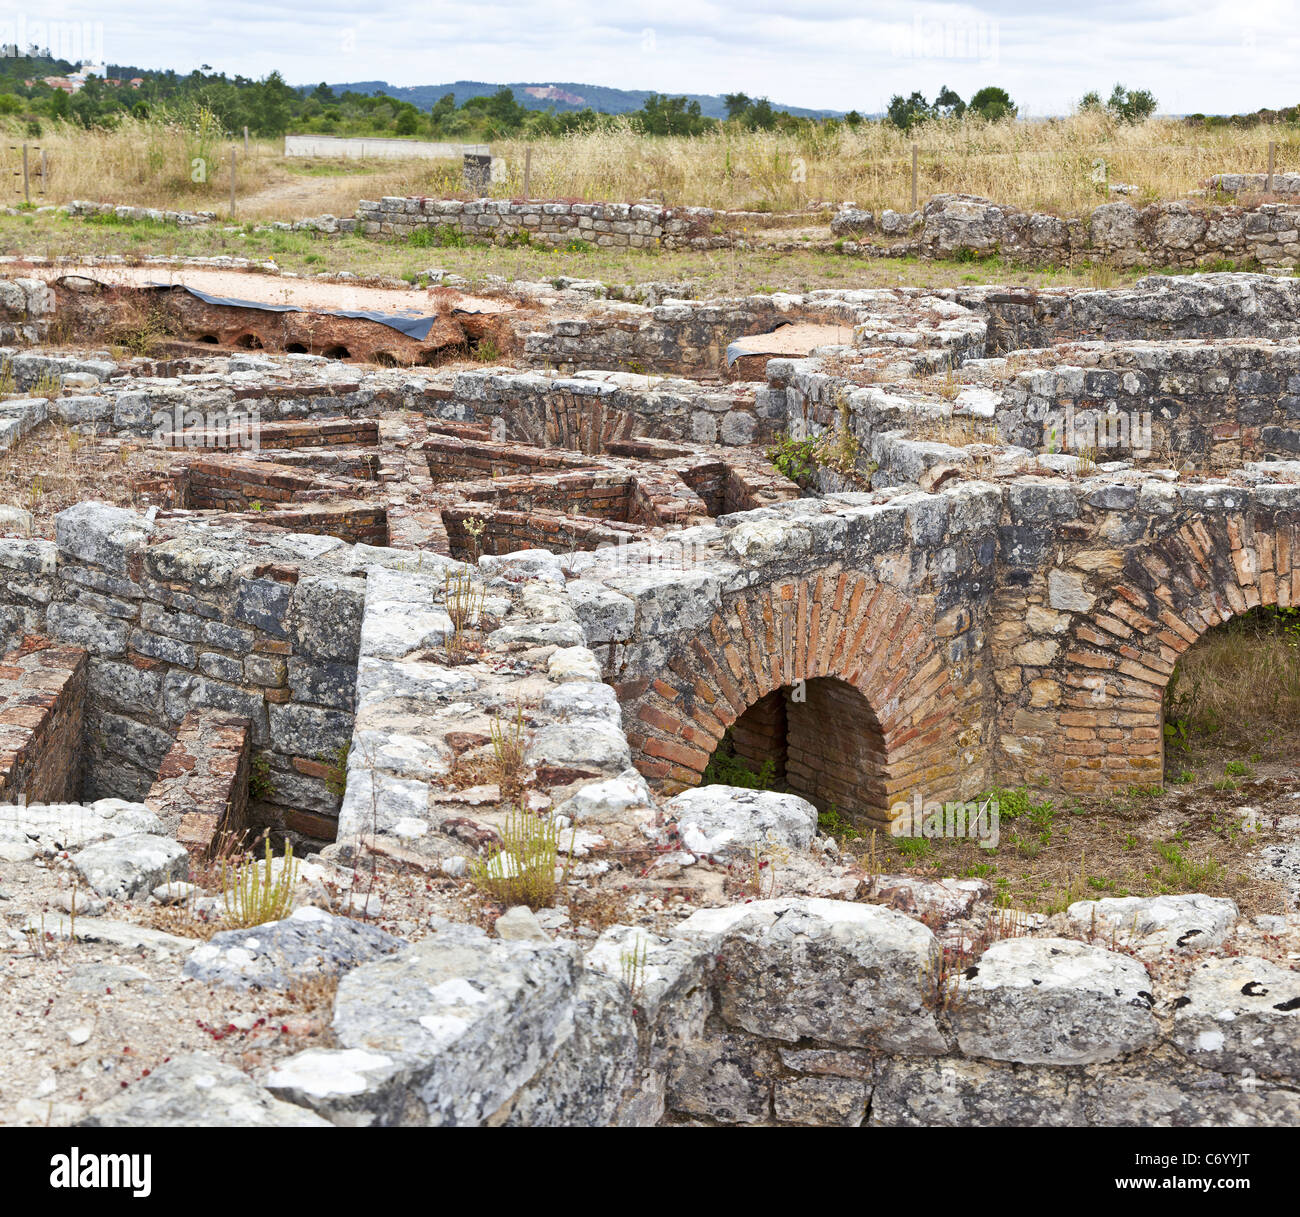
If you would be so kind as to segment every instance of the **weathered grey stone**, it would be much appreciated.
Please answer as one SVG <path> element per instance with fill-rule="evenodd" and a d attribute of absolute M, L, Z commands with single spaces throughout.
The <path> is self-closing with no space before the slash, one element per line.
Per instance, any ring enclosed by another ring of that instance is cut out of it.
<path fill-rule="evenodd" d="M 714 784 L 685 791 L 664 804 L 664 814 L 676 820 L 683 845 L 690 851 L 700 854 L 737 857 L 773 846 L 802 850 L 808 849 L 817 830 L 817 810 L 813 805 L 797 795 Z"/>
<path fill-rule="evenodd" d="M 104 799 L 88 804 L 0 804 L 0 827 L 53 849 L 72 849 L 128 834 L 162 834 L 162 823 L 144 804 L 117 799 Z"/>
<path fill-rule="evenodd" d="M 514 1098 L 503 1122 L 509 1126 L 534 1127 L 604 1127 L 616 1122 L 624 1095 L 635 1082 L 638 1042 L 629 996 L 619 982 L 601 973 L 585 970 L 580 973 L 574 999 L 574 1032 L 540 1071 Z"/>
<path fill-rule="evenodd" d="M 572 1035 L 577 974 L 571 947 L 492 941 L 463 927 L 451 927 L 389 957 L 355 968 L 340 981 L 332 1029 L 342 1049 L 370 1053 L 362 1068 L 352 1067 L 342 1079 L 338 1053 L 289 1058 L 269 1078 L 270 1089 L 287 1094 L 342 1122 L 386 1124 L 415 1121 L 432 1125 L 476 1125 L 490 1121 Z"/>
<path fill-rule="evenodd" d="M 1103 940 L 1162 951 L 1176 950 L 1197 951 L 1220 945 L 1238 920 L 1237 905 L 1230 899 L 1191 894 L 1114 898 L 1075 902 L 1068 907 L 1066 915 L 1078 928 Z"/>
<path fill-rule="evenodd" d="M 550 937 L 543 928 L 532 910 L 525 905 L 519 905 L 509 909 L 496 920 L 494 927 L 497 937 L 507 941 L 536 942 L 551 942 Z"/>
<path fill-rule="evenodd" d="M 718 1027 L 682 1046 L 671 1058 L 667 1080 L 667 1104 L 672 1110 L 683 1114 L 704 1116 L 729 1124 L 762 1124 L 771 1122 L 772 1085 L 780 1071 L 776 1052 L 748 1036 Z"/>
<path fill-rule="evenodd" d="M 1300 973 L 1262 959 L 1246 956 L 1208 959 L 1195 967 L 1185 995 L 1175 1002 L 1174 1043 L 1197 1064 L 1219 1071 L 1252 1076 L 1280 1076 L 1300 1081 Z"/>
<path fill-rule="evenodd" d="M 194 950 L 184 965 L 183 974 L 192 979 L 244 988 L 283 989 L 319 976 L 335 975 L 400 948 L 403 941 L 378 929 L 349 918 L 335 916 L 319 908 L 306 905 L 282 920 L 244 929 L 220 932 Z"/>
<path fill-rule="evenodd" d="M 872 1095 L 869 1125 L 882 1127 L 987 1126 L 1026 1127 L 1080 1127 L 1090 1123 L 1082 1080 L 1072 1071 L 1052 1068 L 1002 1065 L 998 1066 L 957 1058 L 914 1060 L 896 1058 L 889 1061 Z"/>
<path fill-rule="evenodd" d="M 100 895 L 126 900 L 151 890 L 167 880 L 183 880 L 187 877 L 189 859 L 185 848 L 173 839 L 137 832 L 115 837 L 89 846 L 72 857 L 72 862 L 86 882 Z"/>
<path fill-rule="evenodd" d="M 788 898 L 697 912 L 675 927 L 676 936 L 707 943 L 720 962 L 715 976 L 721 1016 L 732 1026 L 791 1043 L 807 1037 L 827 1043 L 924 1054 L 942 1052 L 946 1044 L 933 1015 L 923 1002 L 922 978 L 933 965 L 936 943 L 929 928 L 895 911 L 878 906 L 814 898 Z"/>
<path fill-rule="evenodd" d="M 774 1087 L 773 1110 L 778 1122 L 803 1126 L 856 1127 L 864 1123 L 873 1088 L 864 1082 L 836 1076 L 824 1075 L 794 1078 L 778 1078 Z"/>
<path fill-rule="evenodd" d="M 69 556 L 119 574 L 127 573 L 129 558 L 142 550 L 154 529 L 137 513 L 101 502 L 85 501 L 63 511 L 55 517 L 56 542 L 61 552 Z"/>
<path fill-rule="evenodd" d="M 1125 956 L 1070 939 L 1021 937 L 997 941 L 963 974 L 950 1019 L 963 1054 L 1028 1064 L 1084 1064 L 1113 1059 L 1153 1043 L 1157 1035 L 1149 975 L 1139 963 Z"/>
<path fill-rule="evenodd" d="M 175 1057 L 152 1070 L 149 1075 L 101 1105 L 79 1122 L 81 1127 L 104 1128 L 197 1127 L 328 1127 L 330 1123 L 307 1109 L 282 1102 L 237 1069 L 203 1052 Z"/>

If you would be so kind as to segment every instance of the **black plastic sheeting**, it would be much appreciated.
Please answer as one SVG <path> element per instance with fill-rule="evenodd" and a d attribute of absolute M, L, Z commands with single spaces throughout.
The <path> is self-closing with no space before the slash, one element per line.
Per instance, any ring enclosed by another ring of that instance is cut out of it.
<path fill-rule="evenodd" d="M 313 309 L 312 312 L 351 319 L 366 320 L 383 324 L 417 341 L 424 341 L 436 320 L 436 316 L 411 316 L 370 311 L 356 311 L 329 309 Z M 305 312 L 300 306 L 276 304 L 213 295 L 184 284 L 164 283 L 149 283 L 149 287 L 159 289 L 179 288 L 212 305 L 253 309 L 271 312 Z"/>

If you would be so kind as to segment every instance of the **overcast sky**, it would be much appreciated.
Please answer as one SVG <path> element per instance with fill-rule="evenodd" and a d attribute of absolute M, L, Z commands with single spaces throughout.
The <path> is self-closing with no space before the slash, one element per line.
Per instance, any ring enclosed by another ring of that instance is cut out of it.
<path fill-rule="evenodd" d="M 45 42 L 56 52 L 85 44 L 111 62 L 188 71 L 205 63 L 228 73 L 259 77 L 277 68 L 293 84 L 376 79 L 403 86 L 456 80 L 578 82 L 673 92 L 721 93 L 743 91 L 789 105 L 881 111 L 892 94 L 919 90 L 932 97 L 945 83 L 966 97 L 986 83 L 1005 86 L 1027 114 L 1063 113 L 1090 87 L 1105 92 L 1116 81 L 1155 92 L 1162 112 L 1238 112 L 1300 103 L 1300 0 L 1078 0 L 1046 6 L 1033 0 L 981 0 L 977 3 L 878 3 L 873 0 L 467 0 L 279 1 L 273 5 L 245 0 L 117 0 L 111 5 L 51 0 L 25 8 L 0 0 L 0 41 Z"/>

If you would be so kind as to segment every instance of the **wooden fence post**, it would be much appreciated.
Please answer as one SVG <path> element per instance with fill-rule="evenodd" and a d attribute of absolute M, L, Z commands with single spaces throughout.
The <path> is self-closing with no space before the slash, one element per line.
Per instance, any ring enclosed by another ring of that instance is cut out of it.
<path fill-rule="evenodd" d="M 914 213 L 918 207 L 918 145 L 913 142 L 911 160 L 911 209 Z"/>
<path fill-rule="evenodd" d="M 230 155 L 230 162 L 231 166 L 230 175 L 230 216 L 234 217 L 236 209 L 236 150 L 232 147 Z"/>
<path fill-rule="evenodd" d="M 1268 143 L 1268 160 L 1266 190 L 1267 193 L 1272 193 L 1274 175 L 1276 142 L 1271 140 Z"/>
<path fill-rule="evenodd" d="M 524 198 L 527 199 L 531 197 L 530 192 L 532 149 L 528 144 L 525 151 L 524 183 L 523 192 Z"/>
<path fill-rule="evenodd" d="M 28 146 L 25 142 L 22 146 L 22 166 L 23 188 L 25 203 L 30 204 L 29 164 L 28 155 Z"/>

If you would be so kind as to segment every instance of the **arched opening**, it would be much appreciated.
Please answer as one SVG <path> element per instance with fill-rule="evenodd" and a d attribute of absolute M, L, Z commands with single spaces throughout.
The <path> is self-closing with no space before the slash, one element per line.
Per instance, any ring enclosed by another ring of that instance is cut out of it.
<path fill-rule="evenodd" d="M 322 352 L 325 358 L 342 360 L 350 358 L 350 353 L 347 347 L 342 345 L 335 345 L 327 348 Z"/>
<path fill-rule="evenodd" d="M 832 809 L 853 819 L 874 813 L 877 818 L 887 809 L 885 740 L 879 722 L 867 699 L 853 686 L 835 677 L 816 677 L 774 690 L 749 706 L 732 725 L 716 749 L 703 778 L 704 783 L 758 784 L 799 794 L 824 811 Z"/>
<path fill-rule="evenodd" d="M 1164 690 L 1162 727 L 1165 781 L 1179 784 L 1212 777 L 1227 785 L 1225 778 L 1243 777 L 1277 758 L 1293 758 L 1300 743 L 1300 609 L 1263 606 L 1247 610 L 1207 631 L 1180 656 Z"/>
<path fill-rule="evenodd" d="M 373 361 L 377 365 L 385 367 L 399 367 L 399 360 L 393 353 L 385 351 L 379 351 L 374 354 Z"/>
<path fill-rule="evenodd" d="M 206 344 L 218 345 L 219 341 L 216 335 L 210 334 L 206 334 L 199 337 L 197 341 Z"/>
<path fill-rule="evenodd" d="M 304 344 L 297 342 L 291 342 L 286 344 L 285 349 L 286 353 L 293 353 L 304 354 L 308 353 L 308 349 Z"/>
<path fill-rule="evenodd" d="M 255 334 L 251 332 L 247 332 L 238 336 L 234 342 L 235 346 L 242 349 L 257 350 L 263 349 L 263 344 L 260 338 Z"/>

